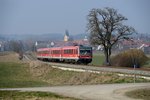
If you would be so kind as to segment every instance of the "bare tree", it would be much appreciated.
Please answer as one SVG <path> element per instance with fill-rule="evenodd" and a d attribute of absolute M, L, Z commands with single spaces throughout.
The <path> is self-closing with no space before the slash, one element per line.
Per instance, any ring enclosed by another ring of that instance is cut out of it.
<path fill-rule="evenodd" d="M 11 50 L 19 54 L 19 59 L 22 60 L 23 58 L 23 45 L 22 41 L 16 41 L 12 40 L 11 42 L 10 40 L 10 46 Z"/>
<path fill-rule="evenodd" d="M 122 39 L 129 39 L 129 35 L 135 33 L 135 29 L 126 25 L 123 24 L 123 20 L 124 21 L 128 20 L 122 15 L 118 13 L 116 9 L 105 7 L 107 8 L 101 9 L 92 9 L 89 14 L 88 17 L 88 25 L 87 23 L 88 30 L 90 34 L 90 36 L 89 36 L 91 44 L 98 45 L 103 45 L 104 49 L 105 59 L 105 64 L 107 65 L 111 65 L 111 63 L 110 59 L 112 46 L 118 41 Z"/>

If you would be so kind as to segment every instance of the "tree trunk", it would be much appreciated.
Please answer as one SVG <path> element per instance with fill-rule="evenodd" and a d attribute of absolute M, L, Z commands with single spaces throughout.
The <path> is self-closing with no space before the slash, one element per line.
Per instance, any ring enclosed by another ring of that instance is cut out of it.
<path fill-rule="evenodd" d="M 110 66 L 111 66 L 111 62 L 110 58 L 111 52 L 111 48 L 109 48 L 105 47 L 104 51 L 105 57 L 105 65 Z"/>

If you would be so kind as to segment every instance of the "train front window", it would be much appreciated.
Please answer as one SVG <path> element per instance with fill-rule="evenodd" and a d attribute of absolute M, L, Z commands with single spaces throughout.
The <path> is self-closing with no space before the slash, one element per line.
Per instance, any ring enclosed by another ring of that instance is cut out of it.
<path fill-rule="evenodd" d="M 91 54 L 91 50 L 80 50 L 80 54 L 83 55 L 90 55 Z"/>

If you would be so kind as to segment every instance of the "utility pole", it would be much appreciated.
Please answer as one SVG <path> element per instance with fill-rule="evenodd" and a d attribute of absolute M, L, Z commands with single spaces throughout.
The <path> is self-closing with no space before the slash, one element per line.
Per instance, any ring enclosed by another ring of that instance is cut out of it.
<path fill-rule="evenodd" d="M 136 67 L 137 62 L 136 64 L 136 58 L 133 58 L 134 60 L 133 59 L 134 63 L 134 83 L 136 83 L 136 69 L 137 65 Z"/>

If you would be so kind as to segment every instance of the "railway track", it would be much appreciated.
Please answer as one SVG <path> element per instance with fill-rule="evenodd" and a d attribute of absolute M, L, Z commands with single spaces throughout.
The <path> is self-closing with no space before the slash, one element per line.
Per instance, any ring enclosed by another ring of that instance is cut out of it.
<path fill-rule="evenodd" d="M 26 52 L 24 55 L 25 59 L 33 61 L 33 60 L 37 60 L 35 56 L 30 52 Z"/>
<path fill-rule="evenodd" d="M 150 77 L 150 70 L 146 70 L 135 68 L 137 69 L 131 69 L 133 68 L 128 69 L 122 68 L 118 68 L 106 67 L 108 66 L 104 67 L 99 67 L 88 65 L 80 65 L 72 64 L 60 63 L 48 62 L 44 62 L 42 61 L 40 62 L 48 64 L 54 67 L 56 67 L 62 69 L 62 68 L 70 70 L 70 69 L 75 70 L 90 72 L 96 73 L 103 72 L 107 72 L 118 73 L 129 74 L 136 75 L 140 75 Z M 26 53 L 25 55 L 28 60 L 36 60 L 34 56 L 33 58 L 33 55 Z"/>
<path fill-rule="evenodd" d="M 88 65 L 79 65 L 71 64 L 57 63 L 49 62 L 45 62 L 43 63 L 48 63 L 50 65 L 60 67 L 70 68 L 74 69 L 78 69 L 83 70 L 87 72 L 93 72 L 97 73 L 102 72 L 109 72 L 118 73 L 133 74 L 146 76 L 150 77 L 150 71 L 141 70 L 137 69 L 133 70 L 135 69 L 131 69 L 117 68 L 103 67 L 89 66 L 91 65 L 86 66 Z"/>

